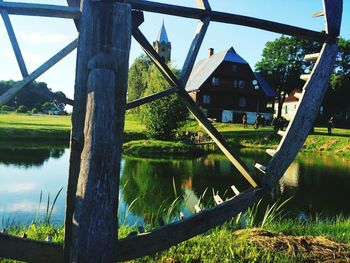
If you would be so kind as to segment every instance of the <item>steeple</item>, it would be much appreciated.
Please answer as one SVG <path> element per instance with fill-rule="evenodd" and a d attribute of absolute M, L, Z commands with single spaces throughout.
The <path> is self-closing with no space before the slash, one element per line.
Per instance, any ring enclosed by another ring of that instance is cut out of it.
<path fill-rule="evenodd" d="M 153 47 L 159 55 L 162 59 L 163 58 L 166 63 L 170 61 L 171 59 L 171 42 L 169 42 L 168 37 L 165 26 L 164 21 L 165 20 L 163 20 L 161 28 L 157 37 L 156 41 L 153 42 Z"/>
<path fill-rule="evenodd" d="M 167 43 L 169 42 L 168 39 L 167 33 L 165 28 L 164 21 L 165 20 L 163 20 L 161 28 L 157 38 L 157 41 L 160 43 L 165 42 L 163 43 Z"/>

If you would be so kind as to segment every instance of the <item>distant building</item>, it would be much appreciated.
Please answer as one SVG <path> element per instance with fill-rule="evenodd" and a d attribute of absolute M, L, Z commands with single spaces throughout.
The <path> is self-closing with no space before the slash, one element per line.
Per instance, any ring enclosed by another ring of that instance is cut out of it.
<path fill-rule="evenodd" d="M 156 41 L 153 42 L 153 47 L 164 61 L 164 62 L 168 63 L 171 59 L 171 43 L 168 39 L 167 33 L 165 28 L 164 21 L 163 22 L 161 28 Z"/>
<path fill-rule="evenodd" d="M 186 90 L 198 106 L 199 105 L 206 116 L 220 122 L 242 122 L 242 117 L 245 112 L 247 115 L 247 120 L 250 124 L 254 122 L 258 113 L 264 116 L 266 120 L 272 120 L 274 109 L 273 109 L 276 93 L 259 73 L 253 72 L 248 63 L 241 57 L 237 53 L 232 47 L 215 55 L 213 49 L 209 49 L 208 53 L 208 57 L 197 63 L 193 70 L 186 86 Z"/>
<path fill-rule="evenodd" d="M 283 117 L 287 120 L 290 121 L 295 114 L 299 103 L 299 99 L 298 98 L 294 96 L 294 92 L 290 93 L 292 94 L 286 95 L 284 103 L 283 103 L 281 115 Z M 277 100 L 273 103 L 275 104 L 274 107 L 275 111 L 274 112 L 274 117 L 277 117 L 278 106 L 278 102 Z"/>

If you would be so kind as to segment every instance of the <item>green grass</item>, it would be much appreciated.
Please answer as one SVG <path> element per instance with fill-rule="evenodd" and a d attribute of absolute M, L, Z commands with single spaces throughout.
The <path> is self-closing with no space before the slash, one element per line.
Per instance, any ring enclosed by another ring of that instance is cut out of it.
<path fill-rule="evenodd" d="M 0 112 L 0 139 L 15 140 L 52 140 L 69 142 L 69 138 L 71 126 L 70 116 L 60 116 L 34 115 Z M 124 142 L 138 141 L 126 145 L 127 154 L 135 156 L 159 156 L 159 154 L 168 154 L 171 156 L 182 154 L 186 155 L 192 153 L 196 156 L 200 151 L 193 148 L 186 143 L 182 144 L 150 140 L 141 142 L 139 140 L 146 140 L 146 129 L 137 116 L 130 114 L 126 114 Z M 261 127 L 255 130 L 252 125 L 245 129 L 241 124 L 237 124 L 215 123 L 214 125 L 228 142 L 231 147 L 238 147 L 259 148 L 263 149 L 272 148 L 276 148 L 280 140 L 280 136 L 275 134 L 271 126 Z M 332 135 L 328 135 L 326 128 L 315 127 L 315 132 L 308 137 L 302 150 L 305 152 L 319 152 L 330 153 L 350 159 L 350 129 L 332 129 Z M 186 125 L 182 128 L 182 132 L 187 131 L 195 132 L 204 131 L 195 121 L 188 121 Z"/>

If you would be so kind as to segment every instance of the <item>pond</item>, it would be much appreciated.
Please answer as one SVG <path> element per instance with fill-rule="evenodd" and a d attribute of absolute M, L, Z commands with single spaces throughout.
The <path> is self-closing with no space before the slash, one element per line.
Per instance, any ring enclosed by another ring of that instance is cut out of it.
<path fill-rule="evenodd" d="M 224 199 L 234 196 L 230 186 L 234 185 L 241 190 L 249 188 L 248 184 L 238 173 L 222 154 L 211 154 L 204 157 L 180 160 L 164 159 L 152 159 L 123 157 L 120 189 L 120 202 L 119 215 L 120 223 L 133 225 L 154 222 L 160 217 L 166 217 L 173 218 L 178 216 L 178 211 L 182 211 L 186 215 L 194 213 L 194 205 L 200 203 L 207 207 L 212 205 L 213 192 L 218 193 Z M 43 218 L 47 213 L 47 203 L 52 204 L 58 191 L 63 188 L 54 206 L 50 222 L 63 225 L 65 209 L 65 197 L 68 173 L 69 149 L 63 145 L 51 145 L 15 143 L 18 145 L 1 146 L 0 154 L 0 227 L 5 227 L 14 222 L 26 224 L 37 218 Z M 350 192 L 348 188 L 350 184 L 350 161 L 335 157 L 331 155 L 307 154 L 299 154 L 297 158 L 286 172 L 271 196 L 274 201 L 278 198 L 284 200 L 293 196 L 284 209 L 294 216 L 307 217 L 317 215 L 331 217 L 341 214 L 350 216 Z M 253 168 L 255 162 L 267 164 L 269 157 L 265 152 L 253 149 L 239 149 L 238 153 L 257 177 L 263 176 Z"/>

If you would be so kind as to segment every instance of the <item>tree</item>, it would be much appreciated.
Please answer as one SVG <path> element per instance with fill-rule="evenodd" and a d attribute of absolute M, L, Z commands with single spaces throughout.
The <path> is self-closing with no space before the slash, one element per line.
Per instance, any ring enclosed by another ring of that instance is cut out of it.
<path fill-rule="evenodd" d="M 147 129 L 147 133 L 150 138 L 165 140 L 174 139 L 175 131 L 182 126 L 183 122 L 188 117 L 188 110 L 177 95 L 176 95 L 171 95 L 147 104 L 143 106 L 141 111 L 142 119 L 145 123 Z M 163 77 L 157 68 L 153 64 L 149 69 L 149 74 L 147 80 L 148 85 L 145 91 L 144 95 L 149 95 L 164 90 L 169 87 L 168 83 Z"/>
<path fill-rule="evenodd" d="M 302 40 L 295 37 L 290 37 L 282 36 L 272 41 L 267 42 L 263 50 L 262 59 L 255 64 L 256 70 L 261 72 L 276 89 L 278 96 L 278 112 L 277 117 L 281 117 L 282 108 L 286 95 L 296 89 L 301 89 L 304 83 L 300 78 L 300 75 L 311 70 L 312 63 L 304 61 L 304 55 L 319 52 L 321 45 L 320 43 L 307 40 Z"/>
<path fill-rule="evenodd" d="M 134 62 L 131 66 L 129 70 L 128 79 L 128 100 L 129 102 L 139 98 L 142 97 L 147 87 L 148 71 L 152 63 L 150 59 L 146 55 L 142 55 L 138 57 L 137 57 Z"/>

